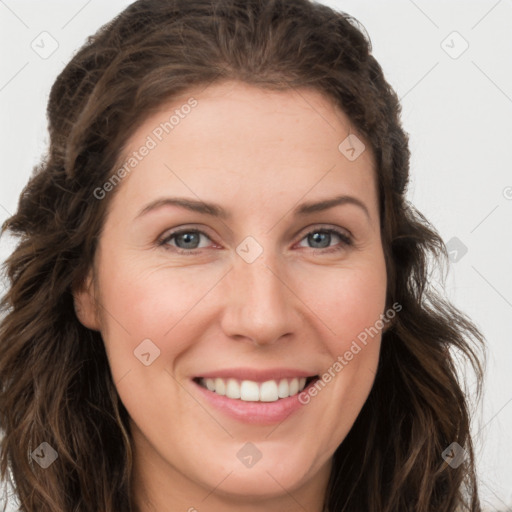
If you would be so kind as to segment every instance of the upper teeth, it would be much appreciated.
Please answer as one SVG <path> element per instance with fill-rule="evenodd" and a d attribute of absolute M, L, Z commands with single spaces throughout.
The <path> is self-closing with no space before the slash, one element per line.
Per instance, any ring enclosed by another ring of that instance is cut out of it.
<path fill-rule="evenodd" d="M 232 399 L 240 399 L 244 401 L 253 401 L 274 402 L 281 398 L 285 398 L 296 394 L 304 389 L 306 382 L 306 377 L 297 378 L 276 380 L 271 380 L 260 383 L 248 380 L 239 381 L 235 379 L 209 378 L 199 380 L 201 385 L 214 392 Z"/>

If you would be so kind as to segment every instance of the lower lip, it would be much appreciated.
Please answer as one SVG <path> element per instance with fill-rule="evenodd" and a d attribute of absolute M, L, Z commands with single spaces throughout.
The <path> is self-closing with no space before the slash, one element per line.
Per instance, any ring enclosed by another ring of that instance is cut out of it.
<path fill-rule="evenodd" d="M 238 399 L 232 399 L 216 393 L 205 388 L 196 382 L 192 381 L 204 397 L 212 406 L 239 421 L 253 424 L 270 425 L 284 421 L 289 416 L 303 407 L 299 399 L 299 394 L 272 402 L 249 401 L 245 401 Z"/>

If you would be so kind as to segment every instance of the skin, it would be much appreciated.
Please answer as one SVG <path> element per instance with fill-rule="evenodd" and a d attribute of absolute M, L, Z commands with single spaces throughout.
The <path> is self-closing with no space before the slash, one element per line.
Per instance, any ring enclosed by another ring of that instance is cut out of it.
<path fill-rule="evenodd" d="M 234 419 L 209 405 L 190 379 L 210 370 L 243 366 L 260 369 L 292 366 L 320 375 L 345 353 L 361 331 L 375 323 L 385 311 L 386 271 L 380 231 L 374 159 L 369 147 L 352 162 L 337 148 L 349 133 L 357 134 L 349 119 L 326 96 L 315 90 L 268 91 L 238 82 L 224 82 L 189 91 L 146 120 L 133 134 L 124 148 L 127 155 L 141 147 L 155 128 L 193 95 L 199 104 L 121 181 L 110 202 L 94 265 L 83 287 L 75 293 L 77 313 L 83 325 L 101 332 L 117 390 L 131 417 L 135 466 L 133 474 L 134 494 L 141 511 L 276 512 L 304 510 L 321 512 L 334 452 L 351 428 L 373 385 L 380 349 L 379 333 L 306 405 L 278 425 L 255 425 Z M 150 201 L 167 196 L 177 196 L 217 203 L 233 214 L 224 220 L 170 205 L 135 218 Z M 292 216 L 293 209 L 304 202 L 317 201 L 343 194 L 358 198 L 369 211 L 348 203 L 301 217 Z M 157 242 L 173 229 L 183 227 L 204 231 L 195 247 L 176 237 L 167 241 L 167 249 Z M 148 337 L 160 349 L 160 355 L 147 367 L 134 356 L 134 350 Z M 264 251 L 253 263 L 247 263 L 235 250 L 250 235 Z M 236 456 L 239 449 L 250 440 L 263 455 L 255 465 L 247 469 Z M 322 243 L 306 235 L 334 227 L 351 236 L 354 244 L 348 245 L 334 233 Z M 174 253 L 179 246 L 190 254 Z"/>

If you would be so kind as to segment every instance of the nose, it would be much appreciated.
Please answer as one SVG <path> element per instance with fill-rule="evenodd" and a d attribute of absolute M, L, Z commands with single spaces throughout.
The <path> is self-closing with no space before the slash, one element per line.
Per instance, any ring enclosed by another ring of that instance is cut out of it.
<path fill-rule="evenodd" d="M 232 269 L 227 276 L 227 293 L 225 297 L 221 323 L 224 333 L 231 338 L 259 345 L 265 345 L 272 344 L 296 334 L 300 326 L 300 313 L 296 307 L 300 302 L 292 290 L 282 266 L 277 265 L 276 260 L 262 257 L 249 264 L 241 258 L 236 258 Z"/>

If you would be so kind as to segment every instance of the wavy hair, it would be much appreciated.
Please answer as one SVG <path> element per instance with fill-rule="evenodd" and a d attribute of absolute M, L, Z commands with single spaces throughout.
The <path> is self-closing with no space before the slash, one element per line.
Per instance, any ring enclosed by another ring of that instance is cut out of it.
<path fill-rule="evenodd" d="M 0 474 L 11 482 L 22 512 L 136 512 L 130 481 L 133 461 L 128 415 L 116 391 L 100 333 L 86 328 L 77 320 L 72 292 L 82 284 L 92 263 L 112 191 L 102 202 L 94 197 L 94 190 L 106 182 L 118 165 L 125 141 L 159 107 L 190 88 L 226 80 L 236 80 L 271 90 L 311 88 L 323 93 L 339 106 L 371 145 L 376 163 L 381 229 L 388 278 L 387 305 L 398 302 L 403 308 L 383 335 L 379 364 L 373 388 L 349 434 L 337 449 L 324 505 L 331 512 L 444 512 L 480 510 L 470 424 L 471 401 L 457 368 L 458 356 L 475 371 L 478 398 L 483 377 L 484 339 L 475 324 L 432 285 L 431 272 L 446 264 L 446 248 L 439 234 L 406 199 L 409 170 L 408 138 L 401 125 L 399 100 L 371 52 L 371 41 L 353 17 L 308 0 L 137 0 L 88 39 L 58 76 L 51 90 L 47 110 L 50 145 L 20 196 L 17 212 L 3 223 L 1 234 L 10 232 L 18 242 L 3 267 L 8 287 L 1 301 L 0 356 Z M 45 470 L 30 456 L 44 441 L 54 448 L 59 458 Z M 467 457 L 459 467 L 451 467 L 441 455 L 453 441 L 465 448 Z"/>

